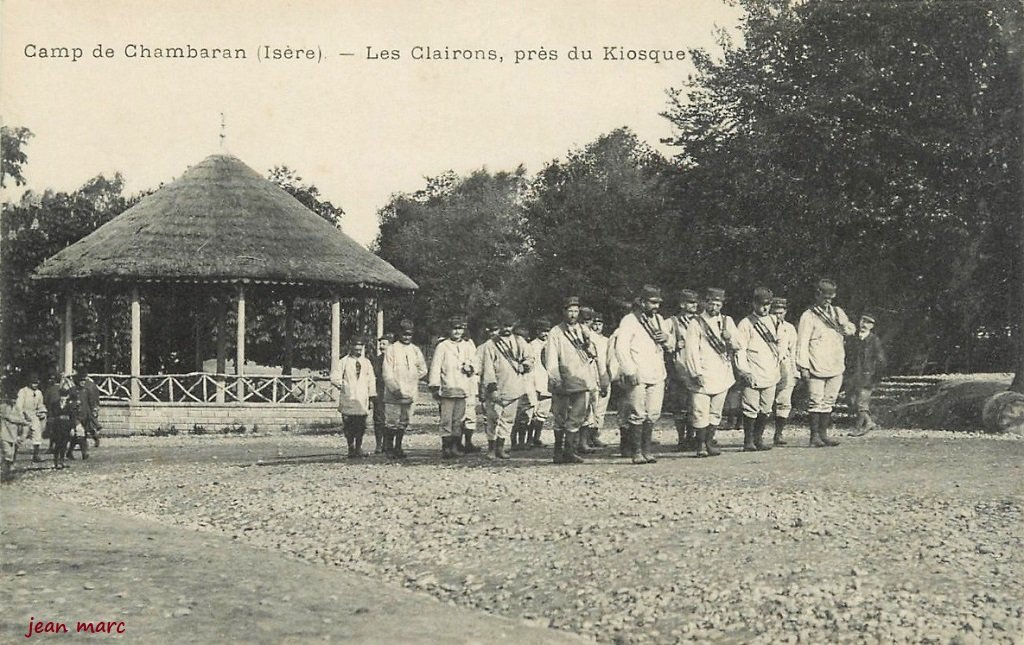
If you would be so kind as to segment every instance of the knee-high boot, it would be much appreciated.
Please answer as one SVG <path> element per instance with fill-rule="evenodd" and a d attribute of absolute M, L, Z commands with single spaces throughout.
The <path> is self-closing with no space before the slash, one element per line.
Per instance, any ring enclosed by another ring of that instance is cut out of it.
<path fill-rule="evenodd" d="M 773 438 L 773 444 L 777 446 L 781 446 L 788 444 L 783 439 L 783 432 L 786 422 L 786 417 L 776 416 L 775 419 L 775 430 Z"/>
<path fill-rule="evenodd" d="M 819 430 L 819 436 L 822 443 L 827 447 L 833 447 L 838 446 L 840 442 L 829 438 L 827 434 L 831 420 L 832 412 L 820 413 Z"/>
<path fill-rule="evenodd" d="M 708 426 L 706 430 L 705 441 L 705 446 L 708 456 L 711 457 L 719 456 L 723 453 L 715 447 L 715 434 L 718 426 Z"/>
<path fill-rule="evenodd" d="M 809 443 L 810 447 L 825 447 L 826 444 L 823 442 L 820 436 L 820 427 L 822 414 L 817 412 L 809 412 L 810 438 Z"/>
<path fill-rule="evenodd" d="M 654 422 L 649 420 L 643 423 L 641 427 L 641 433 L 642 455 L 646 463 L 656 463 L 657 459 L 653 455 L 652 445 L 653 443 L 653 432 Z"/>
<path fill-rule="evenodd" d="M 749 451 L 756 451 L 757 449 L 754 443 L 754 429 L 755 419 L 748 417 L 744 415 L 742 418 L 744 438 L 744 444 L 742 450 L 746 452 Z"/>
<path fill-rule="evenodd" d="M 771 450 L 771 446 L 764 444 L 764 434 L 768 418 L 766 414 L 760 413 L 754 421 L 754 444 L 757 450 L 762 451 Z"/>
<path fill-rule="evenodd" d="M 564 463 L 564 458 L 565 448 L 564 444 L 566 431 L 555 429 L 554 434 L 553 463 L 559 464 Z"/>

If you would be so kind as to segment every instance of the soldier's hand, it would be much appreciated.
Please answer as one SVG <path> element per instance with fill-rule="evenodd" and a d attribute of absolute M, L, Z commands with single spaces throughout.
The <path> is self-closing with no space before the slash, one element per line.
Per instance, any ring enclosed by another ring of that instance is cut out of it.
<path fill-rule="evenodd" d="M 621 378 L 624 385 L 629 386 L 635 386 L 639 384 L 639 377 L 635 374 L 623 374 Z"/>
<path fill-rule="evenodd" d="M 798 372 L 801 379 L 806 380 L 807 380 L 811 377 L 809 369 L 805 368 L 799 368 Z"/>
<path fill-rule="evenodd" d="M 599 389 L 599 393 L 602 398 L 608 395 L 608 386 L 603 386 Z"/>
<path fill-rule="evenodd" d="M 695 375 L 693 378 L 694 390 L 698 390 L 703 388 L 705 384 L 705 381 L 702 375 Z"/>
<path fill-rule="evenodd" d="M 429 386 L 428 390 L 429 389 L 432 395 L 435 399 L 439 398 L 439 393 L 440 387 L 438 386 Z"/>
<path fill-rule="evenodd" d="M 486 392 L 488 393 L 492 393 L 498 390 L 498 384 L 495 382 L 491 382 L 486 385 Z"/>
<path fill-rule="evenodd" d="M 660 330 L 656 330 L 652 336 L 656 343 L 663 344 L 667 342 L 667 337 L 664 332 Z"/>

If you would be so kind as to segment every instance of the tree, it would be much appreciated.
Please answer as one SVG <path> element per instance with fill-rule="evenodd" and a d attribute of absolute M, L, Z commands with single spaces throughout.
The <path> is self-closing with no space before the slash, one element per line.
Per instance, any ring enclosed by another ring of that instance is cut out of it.
<path fill-rule="evenodd" d="M 673 91 L 666 115 L 677 128 L 671 143 L 680 147 L 679 162 L 685 169 L 677 193 L 700 207 L 697 228 L 734 262 L 778 280 L 771 286 L 807 301 L 811 279 L 823 273 L 837 277 L 853 312 L 869 306 L 883 310 L 890 333 L 899 335 L 895 358 L 907 366 L 922 355 L 967 361 L 982 328 L 1005 338 L 1017 315 L 1005 305 L 1014 298 L 1014 237 L 1002 233 L 1019 227 L 1020 175 L 1005 169 L 1020 167 L 1019 113 L 1021 102 L 1021 76 L 997 38 L 1003 18 L 1014 4 L 1005 0 L 971 3 L 882 1 L 866 4 L 828 0 L 746 0 L 741 46 L 722 38 L 723 56 L 717 61 L 704 51 L 691 52 L 697 72 L 684 89 Z"/>
<path fill-rule="evenodd" d="M 303 183 L 303 178 L 294 170 L 286 166 L 275 166 L 268 172 L 268 178 L 277 184 L 312 211 L 338 228 L 340 228 L 345 213 L 343 208 L 321 198 L 320 190 L 314 185 Z"/>
<path fill-rule="evenodd" d="M 2 241 L 4 250 L 0 263 L 4 293 L 0 321 L 4 373 L 33 370 L 41 373 L 58 366 L 60 354 L 59 339 L 63 309 L 54 290 L 30 279 L 31 272 L 47 258 L 91 232 L 130 206 L 136 198 L 128 198 L 123 193 L 124 180 L 120 173 L 111 178 L 97 176 L 72 193 L 46 191 L 41 194 L 27 192 L 17 204 L 5 203 L 3 209 Z M 92 367 L 102 359 L 102 346 L 99 299 L 92 293 L 79 293 L 75 299 L 76 321 L 76 353 L 80 363 Z M 114 352 L 123 343 L 113 343 Z M 125 306 L 111 311 L 126 311 Z"/>
<path fill-rule="evenodd" d="M 522 202 L 526 186 L 525 169 L 519 166 L 515 171 L 491 173 L 483 168 L 464 178 L 450 172 L 426 180 L 425 188 L 412 194 L 397 194 L 378 212 L 380 231 L 374 246 L 378 255 L 415 280 L 420 286 L 414 309 L 408 301 L 398 303 L 398 313 L 440 332 L 448 316 L 458 313 L 468 314 L 474 327 L 494 308 L 509 303 L 507 287 L 521 273 L 527 249 L 523 228 Z"/>
<path fill-rule="evenodd" d="M 662 156 L 641 141 L 627 128 L 620 128 L 568 154 L 564 161 L 553 160 L 534 179 L 526 209 L 526 227 L 533 257 L 525 280 L 520 283 L 517 294 L 527 312 L 536 313 L 560 310 L 560 299 L 569 294 L 578 295 L 585 303 L 612 317 L 624 314 L 623 307 L 647 281 L 670 288 L 680 287 L 683 276 L 678 272 L 680 252 L 690 246 L 684 227 L 686 219 L 668 198 L 668 181 L 676 171 Z"/>
<path fill-rule="evenodd" d="M 6 187 L 8 178 L 14 179 L 15 185 L 20 186 L 25 184 L 25 179 L 22 173 L 22 169 L 27 160 L 27 156 L 23 148 L 34 134 L 26 127 L 14 127 L 2 126 L 0 130 L 0 188 Z"/>

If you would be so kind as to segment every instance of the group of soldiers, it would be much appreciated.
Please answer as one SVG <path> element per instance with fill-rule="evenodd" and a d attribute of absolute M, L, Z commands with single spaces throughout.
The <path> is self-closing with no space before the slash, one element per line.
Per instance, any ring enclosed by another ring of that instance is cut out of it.
<path fill-rule="evenodd" d="M 429 366 L 422 351 L 412 341 L 415 329 L 409 320 L 401 321 L 396 339 L 380 338 L 371 357 L 367 355 L 367 338 L 355 338 L 331 377 L 338 391 L 349 457 L 361 457 L 367 418 L 372 411 L 376 452 L 404 459 L 403 440 L 412 416 L 421 381 L 425 379 L 438 408 L 442 456 L 447 459 L 481 450 L 472 441 L 477 426 L 484 425 L 488 459 L 510 459 L 509 450 L 544 446 L 540 435 L 549 418 L 554 422 L 554 463 L 580 463 L 593 448 L 604 446 L 599 437 L 614 382 L 619 386 L 620 453 L 636 464 L 653 463 L 653 430 L 667 400 L 676 421 L 677 449 L 705 457 L 721 455 L 715 440 L 729 391 L 740 391 L 745 451 L 758 451 L 785 444 L 783 432 L 791 411 L 792 392 L 799 378 L 807 382 L 811 447 L 838 446 L 828 434 L 833 410 L 845 376 L 847 339 L 855 343 L 853 381 L 848 385 L 857 415 L 856 435 L 873 429 L 869 399 L 884 367 L 884 352 L 874 333 L 875 315 L 865 311 L 855 326 L 841 307 L 834 305 L 836 284 L 824 278 L 815 284 L 815 304 L 801 315 L 797 328 L 786 321 L 787 301 L 761 286 L 753 290 L 750 314 L 737 323 L 721 312 L 726 295 L 723 289 L 708 288 L 702 298 L 691 289 L 680 292 L 678 313 L 668 317 L 661 315 L 662 294 L 656 286 L 644 286 L 610 338 L 603 335 L 604 319 L 573 295 L 564 300 L 559 324 L 540 318 L 528 329 L 507 312 L 485 325 L 486 340 L 477 347 L 468 336 L 465 316 L 452 316 L 445 336 L 436 343 Z M 775 427 L 770 445 L 764 436 L 771 419 Z"/>
<path fill-rule="evenodd" d="M 43 440 L 48 439 L 47 452 L 52 453 L 54 469 L 65 469 L 67 459 L 73 459 L 73 450 L 78 447 L 84 460 L 88 458 L 88 440 L 93 439 L 95 446 L 99 445 L 99 417 L 100 394 L 98 387 L 85 370 L 79 369 L 73 377 L 56 373 L 44 389 L 37 374 L 31 373 L 25 378 L 23 387 L 16 390 L 5 383 L 2 406 L 0 410 L 0 451 L 2 455 L 3 480 L 8 479 L 19 447 L 27 442 L 32 448 L 32 462 L 43 462 L 41 454 Z"/>

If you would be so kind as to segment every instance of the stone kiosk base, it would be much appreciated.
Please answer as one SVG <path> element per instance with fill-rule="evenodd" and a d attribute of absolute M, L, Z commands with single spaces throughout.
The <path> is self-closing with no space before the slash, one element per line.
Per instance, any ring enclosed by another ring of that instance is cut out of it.
<path fill-rule="evenodd" d="M 243 426 L 247 432 L 252 432 L 254 426 L 261 430 L 281 430 L 286 426 L 290 429 L 336 424 L 340 426 L 341 420 L 335 402 L 242 404 L 234 403 L 173 403 L 143 402 L 133 405 L 120 401 L 104 401 L 100 408 L 100 422 L 106 435 L 152 434 L 161 431 L 169 431 L 172 426 L 180 433 L 193 431 L 195 426 L 201 426 L 206 432 L 217 433 L 228 428 L 234 429 Z"/>

